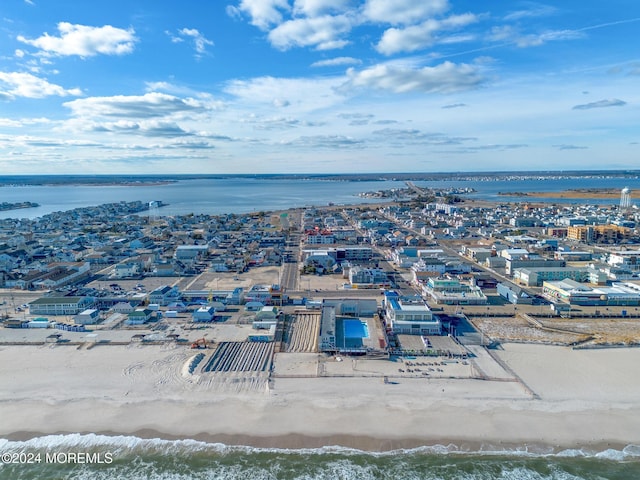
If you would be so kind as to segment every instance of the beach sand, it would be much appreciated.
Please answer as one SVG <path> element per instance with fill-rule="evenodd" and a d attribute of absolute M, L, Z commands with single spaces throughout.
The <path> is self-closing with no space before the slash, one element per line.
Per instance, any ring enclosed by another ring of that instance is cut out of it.
<path fill-rule="evenodd" d="M 218 391 L 213 384 L 195 376 L 185 375 L 184 366 L 195 353 L 182 347 L 140 346 L 98 346 L 86 351 L 67 346 L 4 346 L 0 350 L 0 438 L 21 439 L 56 433 L 99 433 L 173 439 L 182 438 L 265 447 L 297 448 L 339 445 L 369 450 L 384 450 L 450 443 L 466 449 L 515 447 L 557 451 L 566 448 L 621 448 L 629 444 L 640 444 L 640 384 L 637 380 L 640 349 L 572 350 L 565 347 L 507 343 L 497 354 L 521 381 L 408 378 L 386 385 L 380 378 L 276 378 L 263 390 Z"/>

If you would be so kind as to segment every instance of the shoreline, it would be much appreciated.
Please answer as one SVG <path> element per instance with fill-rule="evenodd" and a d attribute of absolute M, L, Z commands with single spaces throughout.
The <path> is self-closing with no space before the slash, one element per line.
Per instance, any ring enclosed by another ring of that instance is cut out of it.
<path fill-rule="evenodd" d="M 0 437 L 11 442 L 28 443 L 33 440 L 39 440 L 49 437 L 58 437 L 52 441 L 60 446 L 66 442 L 59 437 L 74 436 L 73 442 L 77 443 L 76 434 L 87 439 L 87 448 L 121 443 L 124 439 L 134 439 L 142 443 L 149 441 L 172 442 L 201 442 L 204 446 L 234 449 L 257 449 L 263 451 L 288 451 L 293 453 L 312 450 L 320 453 L 324 450 L 346 450 L 364 454 L 383 455 L 421 451 L 437 454 L 505 454 L 524 453 L 535 456 L 558 455 L 571 451 L 579 451 L 585 456 L 594 456 L 610 450 L 622 452 L 629 447 L 636 447 L 636 444 L 620 442 L 598 442 L 585 445 L 549 445 L 542 443 L 519 443 L 499 440 L 494 442 L 466 441 L 459 442 L 443 439 L 430 443 L 414 438 L 388 440 L 382 438 L 340 434 L 324 436 L 312 436 L 301 434 L 290 434 L 278 436 L 265 436 L 218 434 L 199 434 L 189 437 L 169 434 L 148 428 L 128 433 L 123 433 L 112 431 L 84 432 L 58 431 L 49 433 L 29 431 L 18 431 Z"/>

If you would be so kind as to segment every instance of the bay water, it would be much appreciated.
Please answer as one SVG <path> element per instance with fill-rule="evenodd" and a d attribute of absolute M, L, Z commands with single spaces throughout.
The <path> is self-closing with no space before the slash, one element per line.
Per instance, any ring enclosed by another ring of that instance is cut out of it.
<path fill-rule="evenodd" d="M 311 179 L 285 179 L 229 177 L 225 178 L 180 180 L 162 184 L 140 185 L 83 185 L 74 183 L 53 185 L 5 185 L 0 188 L 0 202 L 18 203 L 28 201 L 38 203 L 39 207 L 0 212 L 0 218 L 35 218 L 54 212 L 123 201 L 161 201 L 167 205 L 159 209 L 159 215 L 246 213 L 258 211 L 283 210 L 294 207 L 326 205 L 330 203 L 339 204 L 377 203 L 386 199 L 361 197 L 359 193 L 406 188 L 404 181 L 344 181 Z M 544 178 L 506 179 L 415 181 L 417 186 L 442 189 L 459 188 L 470 188 L 476 191 L 463 196 L 474 199 L 510 202 L 523 200 L 536 201 L 536 197 L 504 196 L 499 194 L 507 192 L 560 192 L 568 189 L 583 188 L 601 188 L 620 189 L 628 186 L 633 194 L 640 191 L 640 178 L 603 177 L 570 177 L 566 178 Z M 586 203 L 589 200 L 545 198 L 545 202 Z M 598 200 L 598 204 L 619 204 L 619 198 Z"/>

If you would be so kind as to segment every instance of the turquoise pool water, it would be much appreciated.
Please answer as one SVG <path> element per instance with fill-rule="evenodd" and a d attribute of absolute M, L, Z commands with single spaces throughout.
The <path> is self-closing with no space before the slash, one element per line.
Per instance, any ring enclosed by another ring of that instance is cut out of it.
<path fill-rule="evenodd" d="M 336 343 L 338 347 L 347 348 L 363 348 L 363 338 L 369 338 L 369 332 L 367 322 L 356 319 L 336 319 Z"/>

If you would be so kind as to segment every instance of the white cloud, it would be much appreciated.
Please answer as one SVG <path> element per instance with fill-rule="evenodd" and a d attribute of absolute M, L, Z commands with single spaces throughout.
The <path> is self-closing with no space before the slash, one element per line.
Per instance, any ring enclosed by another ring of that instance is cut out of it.
<path fill-rule="evenodd" d="M 351 57 L 338 57 L 330 59 L 315 62 L 310 65 L 313 67 L 326 67 L 333 66 L 352 65 L 361 64 L 362 62 L 361 60 Z"/>
<path fill-rule="evenodd" d="M 440 40 L 437 36 L 438 32 L 455 29 L 468 25 L 477 21 L 478 17 L 474 14 L 466 13 L 468 14 L 454 15 L 442 20 L 430 19 L 418 25 L 414 25 L 406 28 L 391 28 L 385 31 L 382 37 L 376 47 L 377 51 L 386 55 L 390 55 L 402 52 L 411 52 L 428 47 L 436 43 Z M 464 36 L 460 41 L 465 41 Z"/>
<path fill-rule="evenodd" d="M 351 20 L 345 15 L 336 16 L 326 15 L 324 16 L 309 18 L 300 18 L 287 21 L 279 25 L 268 33 L 268 37 L 272 45 L 281 50 L 285 50 L 295 47 L 314 46 L 320 50 L 325 50 L 344 47 L 348 42 L 340 37 L 350 31 L 352 26 Z"/>
<path fill-rule="evenodd" d="M 477 66 L 465 64 L 455 64 L 448 61 L 434 67 L 413 68 L 400 65 L 380 64 L 364 70 L 356 71 L 352 68 L 348 70 L 349 81 L 347 86 L 371 88 L 390 91 L 396 93 L 414 92 L 435 93 L 449 93 L 477 88 L 485 81 Z"/>
<path fill-rule="evenodd" d="M 306 112 L 324 109 L 343 102 L 345 98 L 337 92 L 336 87 L 342 79 L 314 77 L 306 78 L 290 78 L 261 77 L 248 80 L 236 80 L 229 83 L 225 88 L 225 92 L 236 97 L 235 102 L 235 108 L 247 108 L 253 114 L 263 108 L 267 112 L 273 112 L 274 101 L 288 102 L 288 110 L 293 114 L 297 112 Z M 286 92 L 286 98 L 283 98 L 283 92 Z"/>
<path fill-rule="evenodd" d="M 572 40 L 586 37 L 582 31 L 572 30 L 554 30 L 533 34 L 526 34 L 522 33 L 517 29 L 509 25 L 502 26 L 494 26 L 488 38 L 492 41 L 512 43 L 519 47 L 524 48 L 528 47 L 539 46 L 547 42 L 565 40 Z"/>
<path fill-rule="evenodd" d="M 0 97 L 4 96 L 10 99 L 15 97 L 38 98 L 43 98 L 49 96 L 78 96 L 82 95 L 82 91 L 78 88 L 66 89 L 58 85 L 51 83 L 44 79 L 35 76 L 29 73 L 19 72 L 0 72 Z M 2 91 L 3 85 L 6 90 Z"/>
<path fill-rule="evenodd" d="M 348 9 L 353 0 L 295 0 L 293 7 L 293 15 L 316 16 L 329 13 L 343 12 Z"/>
<path fill-rule="evenodd" d="M 131 96 L 93 97 L 66 102 L 62 105 L 72 110 L 74 116 L 89 117 L 98 117 L 102 116 L 111 117 L 146 118 L 160 117 L 183 112 L 190 112 L 205 111 L 206 105 L 201 102 L 192 98 L 181 98 L 162 93 L 151 92 L 141 96 Z"/>
<path fill-rule="evenodd" d="M 515 11 L 505 16 L 504 19 L 510 21 L 514 21 L 531 18 L 544 16 L 548 16 L 556 13 L 557 9 L 554 7 L 542 4 L 530 3 L 528 8 L 521 10 Z"/>
<path fill-rule="evenodd" d="M 213 42 L 209 40 L 201 33 L 196 29 L 192 29 L 184 28 L 179 32 L 182 34 L 193 38 L 195 45 L 196 51 L 199 53 L 205 53 L 207 45 L 213 45 Z"/>
<path fill-rule="evenodd" d="M 277 98 L 273 100 L 273 105 L 278 108 L 282 108 L 286 107 L 290 105 L 290 103 L 288 100 L 281 98 Z"/>
<path fill-rule="evenodd" d="M 185 130 L 176 123 L 158 120 L 138 121 L 140 122 L 124 120 L 118 122 L 98 124 L 93 125 L 90 129 L 102 132 L 110 132 L 132 134 L 150 137 L 171 138 L 189 136 L 194 134 Z"/>
<path fill-rule="evenodd" d="M 174 35 L 170 32 L 165 32 L 170 36 L 172 43 L 179 43 L 184 42 L 185 38 L 189 38 L 193 40 L 195 51 L 198 58 L 207 52 L 206 47 L 214 45 L 214 42 L 208 39 L 200 32 L 196 29 L 183 28 L 179 30 L 177 35 Z"/>
<path fill-rule="evenodd" d="M 265 31 L 275 25 L 281 23 L 283 18 L 281 11 L 289 12 L 290 8 L 288 0 L 242 0 L 238 7 L 230 6 L 227 9 L 227 13 L 232 16 L 238 16 L 241 14 L 247 14 L 251 19 L 251 24 Z"/>
<path fill-rule="evenodd" d="M 42 55 L 59 56 L 68 56 L 75 55 L 83 57 L 88 57 L 100 54 L 111 55 L 121 55 L 131 53 L 137 40 L 131 28 L 126 30 L 107 25 L 100 27 L 95 27 L 71 24 L 66 22 L 60 22 L 57 26 L 60 36 L 52 36 L 47 33 L 36 39 L 28 39 L 22 36 L 16 38 L 21 42 L 39 48 Z"/>
<path fill-rule="evenodd" d="M 366 20 L 383 23 L 398 24 L 410 24 L 421 21 L 433 15 L 443 13 L 449 9 L 449 5 L 447 0 L 418 0 L 367 0 L 363 10 L 363 14 Z"/>
<path fill-rule="evenodd" d="M 290 141 L 282 142 L 283 145 L 293 146 L 303 148 L 309 148 L 316 149 L 320 148 L 325 149 L 339 149 L 359 147 L 365 142 L 361 140 L 342 135 L 317 135 L 313 136 L 302 136 Z"/>
<path fill-rule="evenodd" d="M 0 126 L 5 127 L 14 127 L 18 128 L 23 127 L 29 125 L 48 124 L 52 122 L 49 119 L 41 117 L 39 118 L 26 118 L 16 119 L 4 118 L 0 118 Z"/>

